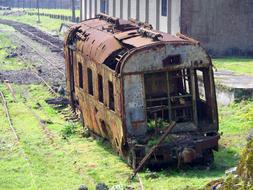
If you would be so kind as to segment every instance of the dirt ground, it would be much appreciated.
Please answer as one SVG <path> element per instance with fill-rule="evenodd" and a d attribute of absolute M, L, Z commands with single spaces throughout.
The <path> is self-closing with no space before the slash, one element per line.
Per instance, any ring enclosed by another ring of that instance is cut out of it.
<path fill-rule="evenodd" d="M 20 70 L 14 70 L 0 71 L 0 80 L 2 81 L 7 80 L 12 83 L 21 84 L 37 84 L 41 83 L 41 79 L 38 78 L 34 73 L 36 73 L 46 81 L 55 86 L 60 86 L 65 87 L 65 80 L 64 69 L 65 69 L 63 56 L 59 53 L 51 51 L 48 47 L 42 46 L 38 43 L 23 35 L 17 32 L 10 32 L 8 35 L 11 40 L 16 47 L 12 49 L 9 47 L 8 51 L 10 58 L 15 57 L 26 63 L 25 68 Z"/>

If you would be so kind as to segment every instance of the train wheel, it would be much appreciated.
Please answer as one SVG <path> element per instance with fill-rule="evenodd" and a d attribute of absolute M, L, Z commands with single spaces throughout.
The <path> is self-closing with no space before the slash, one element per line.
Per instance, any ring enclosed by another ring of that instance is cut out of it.
<path fill-rule="evenodd" d="M 202 163 L 204 165 L 210 166 L 214 161 L 214 157 L 213 150 L 211 149 L 207 149 L 209 150 L 206 150 L 203 152 Z"/>
<path fill-rule="evenodd" d="M 128 165 L 135 170 L 137 168 L 136 157 L 135 151 L 132 149 L 129 151 L 128 160 Z"/>

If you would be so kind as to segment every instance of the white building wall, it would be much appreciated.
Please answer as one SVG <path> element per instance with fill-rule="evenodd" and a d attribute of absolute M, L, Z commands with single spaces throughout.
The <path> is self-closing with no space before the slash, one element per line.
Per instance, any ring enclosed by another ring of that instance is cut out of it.
<path fill-rule="evenodd" d="M 120 9 L 121 5 L 120 7 L 121 1 L 122 0 L 115 0 L 115 10 L 116 8 L 115 13 L 115 17 L 120 18 L 120 12 L 121 10 Z"/>
<path fill-rule="evenodd" d="M 155 30 L 156 28 L 156 12 L 157 8 L 156 5 L 157 7 L 157 2 L 156 2 L 157 0 L 150 0 L 149 3 L 149 18 L 148 22 L 152 25 Z"/>
<path fill-rule="evenodd" d="M 80 15 L 80 20 L 84 20 L 85 18 L 85 12 L 86 14 L 85 7 L 85 0 L 81 0 L 81 4 Z"/>
<path fill-rule="evenodd" d="M 123 19 L 128 19 L 128 0 L 123 0 Z"/>
<path fill-rule="evenodd" d="M 137 13 L 136 15 L 137 7 L 137 0 L 131 0 L 131 14 L 130 18 L 132 18 L 136 19 Z"/>
<path fill-rule="evenodd" d="M 139 10 L 140 8 L 139 13 L 140 17 L 139 20 L 143 22 L 145 22 L 146 18 L 146 0 L 139 0 L 140 2 Z"/>
<path fill-rule="evenodd" d="M 97 2 L 97 14 L 101 13 L 100 12 L 100 0 L 96 0 Z"/>
<path fill-rule="evenodd" d="M 92 4 L 91 9 L 91 18 L 94 18 L 95 16 L 95 0 L 91 0 L 91 6 Z"/>
<path fill-rule="evenodd" d="M 180 23 L 181 7 L 181 0 L 172 0 L 172 6 L 171 21 L 171 34 L 176 34 L 176 33 L 181 31 L 180 28 Z"/>
<path fill-rule="evenodd" d="M 109 0 L 109 15 L 112 16 L 113 16 L 113 0 Z"/>
<path fill-rule="evenodd" d="M 145 22 L 147 18 L 146 17 L 148 14 L 148 21 L 153 27 L 153 28 L 164 32 L 168 32 L 174 34 L 180 31 L 180 26 L 181 4 L 181 0 L 168 0 L 168 11 L 167 16 L 162 16 L 162 5 L 161 0 L 149 0 L 148 8 L 146 4 L 146 0 L 139 0 L 139 11 L 137 8 L 137 4 L 138 0 L 115 0 L 108 0 L 108 12 L 110 16 L 115 16 L 119 18 L 121 15 L 125 19 L 132 18 L 137 19 L 137 12 L 138 10 L 139 19 L 140 21 Z M 82 0 L 82 20 L 85 19 L 85 14 L 87 20 L 91 17 L 95 17 L 95 12 L 99 13 L 100 13 L 100 0 Z M 114 6 L 113 4 L 115 1 L 115 15 L 113 15 L 113 10 Z M 97 6 L 95 11 L 95 1 L 97 1 Z M 122 14 L 121 11 L 121 2 L 123 3 L 122 6 Z M 146 13 L 147 9 L 150 12 Z M 128 3 L 130 1 L 130 7 Z M 130 12 L 130 15 L 127 14 Z M 159 28 L 156 27 L 159 25 Z M 92 3 L 90 7 L 91 1 Z M 130 10 L 127 9 L 130 8 Z M 91 13 L 90 11 L 91 8 Z"/>
<path fill-rule="evenodd" d="M 86 0 L 87 7 L 86 10 L 87 11 L 86 14 L 86 18 L 89 19 L 90 17 L 90 0 Z"/>
<path fill-rule="evenodd" d="M 160 26 L 159 30 L 163 32 L 169 32 L 167 31 L 168 29 L 168 16 L 162 16 L 162 2 L 163 1 L 159 0 L 160 2 L 160 14 L 159 18 L 160 16 L 160 21 L 159 26 Z M 170 7 L 169 2 L 171 0 L 168 0 L 168 11 L 166 12 L 170 11 Z"/>

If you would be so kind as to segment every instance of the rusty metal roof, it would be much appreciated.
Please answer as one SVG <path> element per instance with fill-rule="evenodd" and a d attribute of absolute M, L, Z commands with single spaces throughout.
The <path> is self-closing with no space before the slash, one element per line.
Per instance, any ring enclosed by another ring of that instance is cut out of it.
<path fill-rule="evenodd" d="M 98 63 L 103 63 L 112 53 L 124 48 L 131 49 L 144 47 L 148 45 L 156 44 L 157 42 L 178 43 L 192 43 L 189 39 L 179 37 L 146 28 L 146 27 L 151 25 L 140 25 L 142 24 L 107 16 L 103 14 L 99 14 L 96 18 L 86 20 L 72 26 L 69 33 L 71 33 L 71 31 L 75 31 L 75 34 L 78 39 L 76 44 L 76 48 L 81 51 L 91 59 Z"/>

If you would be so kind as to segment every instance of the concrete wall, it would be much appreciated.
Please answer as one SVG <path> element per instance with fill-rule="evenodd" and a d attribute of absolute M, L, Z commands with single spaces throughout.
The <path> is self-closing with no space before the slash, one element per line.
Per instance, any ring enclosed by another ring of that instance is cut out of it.
<path fill-rule="evenodd" d="M 253 56 L 253 0 L 182 0 L 181 28 L 182 33 L 184 33 L 200 41 L 204 46 L 211 54 L 216 56 L 233 55 L 249 55 Z"/>

